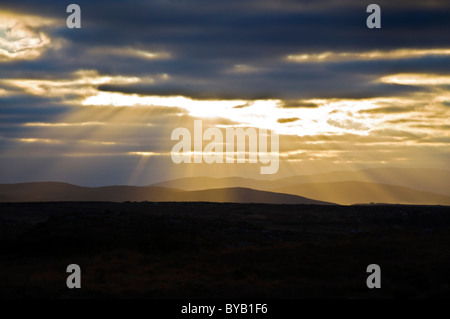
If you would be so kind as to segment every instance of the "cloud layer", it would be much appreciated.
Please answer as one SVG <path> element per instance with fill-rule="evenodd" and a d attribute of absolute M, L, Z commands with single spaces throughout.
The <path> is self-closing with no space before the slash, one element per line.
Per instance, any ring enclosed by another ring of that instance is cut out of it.
<path fill-rule="evenodd" d="M 2 182 L 34 180 L 62 180 L 86 184 L 131 183 L 144 184 L 174 176 L 215 174 L 252 176 L 257 171 L 241 165 L 220 170 L 204 165 L 189 169 L 171 164 L 169 155 L 171 149 L 170 132 L 178 126 L 191 127 L 195 118 L 202 118 L 207 125 L 219 127 L 234 126 L 268 128 L 280 132 L 281 175 L 373 166 L 415 166 L 447 168 L 450 157 L 448 120 L 450 113 L 450 45 L 448 37 L 450 29 L 450 6 L 448 1 L 379 1 L 382 12 L 382 29 L 371 30 L 366 27 L 367 9 L 358 1 L 205 1 L 160 0 L 154 1 L 77 1 L 82 10 L 82 29 L 67 29 L 65 4 L 57 1 L 4 1 L 0 6 L 0 158 Z"/>

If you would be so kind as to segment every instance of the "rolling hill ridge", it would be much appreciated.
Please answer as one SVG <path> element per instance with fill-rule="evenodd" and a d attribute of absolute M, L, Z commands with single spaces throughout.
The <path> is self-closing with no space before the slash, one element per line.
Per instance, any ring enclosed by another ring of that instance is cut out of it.
<path fill-rule="evenodd" d="M 7 184 L 0 184 L 0 201 L 5 202 L 41 202 L 64 201 L 103 201 L 116 202 L 135 201 L 174 202 L 190 202 L 194 201 L 209 202 L 261 203 L 276 204 L 303 204 L 334 205 L 325 201 L 319 201 L 292 194 L 281 194 L 274 192 L 263 191 L 238 187 L 203 190 L 199 191 L 185 191 L 155 186 L 112 186 L 89 188 L 65 183 L 53 182 L 35 182 L 33 183 Z"/>

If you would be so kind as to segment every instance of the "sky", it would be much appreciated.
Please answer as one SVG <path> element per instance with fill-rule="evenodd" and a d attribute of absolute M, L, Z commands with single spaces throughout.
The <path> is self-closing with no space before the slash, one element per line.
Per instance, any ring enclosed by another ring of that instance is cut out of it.
<path fill-rule="evenodd" d="M 426 1 L 407 0 L 375 2 L 381 7 L 381 29 L 369 29 L 366 25 L 368 2 L 356 1 L 231 0 L 77 1 L 51 1 L 1 0 L 0 5 L 0 183 L 39 181 L 61 181 L 87 186 L 120 184 L 143 185 L 170 179 L 189 176 L 272 178 L 374 167 L 418 167 L 448 169 L 450 160 L 450 2 L 444 0 Z M 171 140 L 171 131 L 182 126 L 193 132 L 194 120 L 202 119 L 204 128 L 250 127 L 270 130 L 279 134 L 279 171 L 271 176 L 260 175 L 260 163 L 228 164 L 174 164 L 170 155 L 176 141 Z M 81 29 L 69 29 L 66 24 L 68 5 L 74 2 L 81 7 Z"/>

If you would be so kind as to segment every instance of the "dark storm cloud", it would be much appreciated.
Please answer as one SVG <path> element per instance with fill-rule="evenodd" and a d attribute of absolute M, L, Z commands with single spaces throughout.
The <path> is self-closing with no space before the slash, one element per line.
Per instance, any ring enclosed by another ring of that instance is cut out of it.
<path fill-rule="evenodd" d="M 40 60 L 2 64 L 2 77 L 18 77 L 25 73 L 29 76 L 64 76 L 79 69 L 97 69 L 101 74 L 147 76 L 162 73 L 171 74 L 171 79 L 163 83 L 122 87 L 104 86 L 101 90 L 132 93 L 166 95 L 184 95 L 196 98 L 269 98 L 292 99 L 319 97 L 369 97 L 404 93 L 414 89 L 395 85 L 373 85 L 374 76 L 407 70 L 411 72 L 440 72 L 450 65 L 450 59 L 445 57 L 420 58 L 411 60 L 338 62 L 319 64 L 294 64 L 283 60 L 288 54 L 340 51 L 388 50 L 411 47 L 415 48 L 442 47 L 447 45 L 447 35 L 450 28 L 450 7 L 443 1 L 435 1 L 432 5 L 419 2 L 379 2 L 382 9 L 382 30 L 369 30 L 366 26 L 366 6 L 357 1 L 130 1 L 77 1 L 82 9 L 82 29 L 68 29 L 65 25 L 65 2 L 48 1 L 3 1 L 1 7 L 60 19 L 61 27 L 48 30 L 51 37 L 65 39 L 66 43 L 61 50 L 50 50 Z M 165 51 L 171 54 L 171 58 L 150 60 L 119 54 L 93 54 L 95 48 L 100 48 L 106 52 L 122 47 L 155 52 Z M 234 65 L 249 65 L 260 71 L 249 73 L 230 73 Z M 362 79 L 361 75 L 373 74 Z"/>
<path fill-rule="evenodd" d="M 54 99 L 30 96 L 13 96 L 9 97 L 4 97 L 0 98 L 0 119 L 10 116 L 15 116 L 22 117 L 29 120 L 41 120 L 46 117 L 51 117 L 63 114 L 70 110 L 70 107 L 57 104 L 58 100 Z"/>
<path fill-rule="evenodd" d="M 419 91 L 427 91 L 427 87 L 421 87 L 406 85 L 373 83 L 378 80 L 377 76 L 366 75 L 362 77 L 356 72 L 349 72 L 345 73 L 323 70 L 323 66 L 295 66 L 279 66 L 279 70 L 275 71 L 263 72 L 256 74 L 232 75 L 222 73 L 217 76 L 212 75 L 208 81 L 197 80 L 195 74 L 187 74 L 180 79 L 175 78 L 168 83 L 163 83 L 151 85 L 145 84 L 115 85 L 99 85 L 99 90 L 109 92 L 133 93 L 145 95 L 181 95 L 197 99 L 281 99 L 287 101 L 281 106 L 286 107 L 314 107 L 315 105 L 296 102 L 297 99 L 321 98 L 367 98 L 379 96 L 396 96 Z"/>
<path fill-rule="evenodd" d="M 185 1 L 158 0 L 154 1 L 76 1 L 82 8 L 82 29 L 68 29 L 65 25 L 67 3 L 59 1 L 14 1 L 6 0 L 1 3 L 0 8 L 58 19 L 59 24 L 44 28 L 52 39 L 65 39 L 61 49 L 49 49 L 39 60 L 2 63 L 0 78 L 9 79 L 13 78 L 58 79 L 70 78 L 72 72 L 82 69 L 93 69 L 104 75 L 152 77 L 158 74 L 170 74 L 170 79 L 152 84 L 114 85 L 101 85 L 100 90 L 114 92 L 160 95 L 182 95 L 197 99 L 254 99 L 271 98 L 284 100 L 285 107 L 301 106 L 286 101 L 313 98 L 357 98 L 400 95 L 427 88 L 400 85 L 375 83 L 378 77 L 388 74 L 406 72 L 444 73 L 450 66 L 450 58 L 445 56 L 430 56 L 408 59 L 328 62 L 320 63 L 293 63 L 285 60 L 287 55 L 300 53 L 341 52 L 361 52 L 373 50 L 392 50 L 400 48 L 447 47 L 450 28 L 450 4 L 445 1 L 379 1 L 382 11 L 382 30 L 369 30 L 366 26 L 366 5 L 358 1 L 214 1 L 205 0 Z M 167 52 L 171 57 L 164 59 L 148 59 L 113 52 L 119 48 L 130 48 L 153 52 Z M 256 71 L 245 73 L 232 72 L 235 65 L 248 65 Z"/>
<path fill-rule="evenodd" d="M 402 8 L 390 9 L 389 5 L 383 8 L 383 31 L 367 29 L 365 23 L 366 17 L 365 6 L 358 1 L 338 8 L 322 6 L 314 10 L 296 10 L 292 11 L 272 10 L 263 6 L 259 7 L 255 2 L 237 1 L 228 2 L 218 1 L 156 1 L 103 4 L 92 1 L 86 4 L 80 3 L 83 9 L 83 20 L 86 24 L 85 30 L 70 30 L 63 27 L 56 32 L 74 43 L 96 45 L 134 45 L 138 44 L 155 47 L 166 46 L 186 57 L 198 58 L 247 59 L 274 57 L 292 50 L 302 50 L 384 48 L 404 46 L 426 46 L 442 44 L 443 36 L 450 25 L 448 8 L 421 8 L 406 6 Z"/>
<path fill-rule="evenodd" d="M 331 71 L 345 73 L 366 74 L 378 76 L 390 73 L 401 73 L 405 72 L 412 73 L 424 73 L 447 74 L 450 67 L 450 58 L 447 56 L 437 56 L 414 57 L 398 59 L 385 60 L 357 61 L 348 61 L 329 63 L 326 67 Z M 441 47 L 447 47 L 448 43 L 442 43 Z"/>

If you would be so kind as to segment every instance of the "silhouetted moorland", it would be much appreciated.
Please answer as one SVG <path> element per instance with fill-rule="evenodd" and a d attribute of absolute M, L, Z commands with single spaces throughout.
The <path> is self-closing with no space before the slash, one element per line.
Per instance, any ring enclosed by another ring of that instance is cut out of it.
<path fill-rule="evenodd" d="M 442 206 L 341 206 L 191 203 L 149 203 L 57 202 L 51 203 L 0 203 L 0 279 L 1 285 L 0 298 L 243 298 L 450 298 L 450 208 Z M 382 271 L 382 289 L 371 289 L 366 288 L 366 266 L 373 263 L 380 264 Z M 80 265 L 82 272 L 82 288 L 71 290 L 66 287 L 66 266 L 73 263 Z"/>

